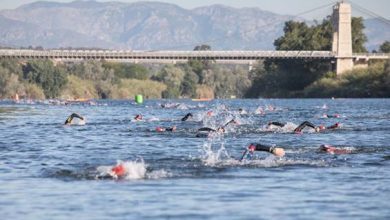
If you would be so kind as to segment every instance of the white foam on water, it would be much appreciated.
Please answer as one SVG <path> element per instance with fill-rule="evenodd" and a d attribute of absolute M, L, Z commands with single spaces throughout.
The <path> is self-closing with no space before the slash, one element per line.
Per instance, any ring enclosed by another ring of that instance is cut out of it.
<path fill-rule="evenodd" d="M 269 156 L 263 159 L 256 159 L 245 161 L 245 165 L 247 165 L 259 167 L 277 167 L 293 165 L 299 165 L 320 166 L 325 166 L 327 165 L 325 161 L 321 160 L 309 160 L 295 159 L 279 158 L 272 155 Z"/>
<path fill-rule="evenodd" d="M 147 179 L 157 179 L 171 177 L 172 175 L 172 174 L 162 169 L 161 170 L 153 171 L 149 173 L 146 174 Z"/>
<path fill-rule="evenodd" d="M 155 121 L 159 121 L 161 120 L 157 117 L 151 117 L 151 118 L 146 121 L 152 122 Z"/>
<path fill-rule="evenodd" d="M 219 149 L 213 150 L 211 143 L 204 143 L 204 144 L 201 150 L 201 159 L 203 163 L 207 166 L 215 166 L 220 163 L 220 162 L 229 158 L 230 158 L 230 156 L 226 150 L 223 144 L 221 144 L 221 146 Z"/>
<path fill-rule="evenodd" d="M 86 119 L 84 116 L 84 120 L 79 120 L 77 124 L 80 125 L 85 125 L 86 123 Z"/>
<path fill-rule="evenodd" d="M 177 109 L 183 110 L 187 110 L 191 107 L 193 107 L 188 105 L 181 103 L 177 106 Z"/>
<path fill-rule="evenodd" d="M 143 160 L 139 161 L 126 161 L 124 162 L 120 161 L 116 164 L 118 165 L 122 163 L 126 171 L 126 173 L 124 177 L 124 179 L 132 180 L 139 179 L 145 179 L 147 170 L 147 166 L 144 162 Z"/>

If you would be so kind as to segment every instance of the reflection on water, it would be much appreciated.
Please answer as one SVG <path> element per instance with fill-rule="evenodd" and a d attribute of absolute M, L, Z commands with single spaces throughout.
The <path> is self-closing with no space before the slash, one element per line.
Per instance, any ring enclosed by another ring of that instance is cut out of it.
<path fill-rule="evenodd" d="M 390 195 L 389 147 L 390 133 L 390 100 L 384 99 L 359 100 L 355 99 L 328 100 L 318 99 L 272 100 L 261 99 L 257 100 L 218 100 L 207 102 L 147 100 L 144 105 L 137 105 L 129 101 L 96 101 L 93 105 L 81 103 L 66 105 L 60 102 L 36 102 L 22 103 L 0 102 L 0 207 L 4 219 L 48 219 L 68 219 L 74 217 L 85 219 L 192 218 L 250 219 L 267 218 L 370 218 L 385 219 L 390 217 L 388 199 Z M 283 147 L 287 155 L 280 159 L 266 152 L 256 152 L 251 160 L 238 161 L 244 150 L 251 142 Z M 326 126 L 339 122 L 342 126 L 337 129 L 316 133 L 306 127 L 300 135 L 291 131 L 303 121 Z M 63 126 L 65 119 L 74 111 L 86 118 L 86 125 Z M 233 119 L 238 123 L 227 125 L 224 133 L 216 132 L 197 137 L 197 129 L 204 127 L 217 129 Z M 345 154 L 327 154 L 318 149 L 323 144 L 330 144 L 351 153 Z M 286 127 L 270 127 L 266 125 L 271 121 L 286 123 Z M 188 112 L 194 116 L 189 121 L 180 121 Z M 133 120 L 136 114 L 142 114 L 143 119 L 139 121 Z M 119 170 L 113 168 L 121 165 L 125 171 Z M 174 125 L 178 129 L 170 130 Z"/>

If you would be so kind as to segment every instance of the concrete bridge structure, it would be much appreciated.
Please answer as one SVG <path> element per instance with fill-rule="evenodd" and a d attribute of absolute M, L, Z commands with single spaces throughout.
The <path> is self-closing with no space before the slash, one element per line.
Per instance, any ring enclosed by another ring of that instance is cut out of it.
<path fill-rule="evenodd" d="M 333 34 L 332 51 L 134 51 L 130 50 L 126 51 L 120 50 L 35 50 L 13 49 L 0 49 L 0 58 L 37 59 L 52 59 L 58 61 L 64 61 L 87 60 L 91 59 L 121 62 L 146 63 L 171 63 L 186 62 L 190 60 L 212 60 L 218 63 L 247 64 L 252 65 L 257 61 L 263 59 L 324 59 L 332 62 L 336 62 L 336 73 L 340 74 L 346 71 L 351 70 L 355 67 L 366 67 L 369 60 L 384 59 L 390 59 L 390 54 L 369 53 L 361 54 L 352 53 L 351 16 L 351 5 L 343 1 L 336 4 L 333 9 Z"/>

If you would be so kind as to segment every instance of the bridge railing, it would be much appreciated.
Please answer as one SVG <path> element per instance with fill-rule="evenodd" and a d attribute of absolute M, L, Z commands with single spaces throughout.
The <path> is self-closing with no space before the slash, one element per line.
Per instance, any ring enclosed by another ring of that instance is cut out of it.
<path fill-rule="evenodd" d="M 58 58 L 69 59 L 73 58 L 88 59 L 180 59 L 235 59 L 239 60 L 240 59 L 253 60 L 267 58 L 331 58 L 335 57 L 335 53 L 328 51 L 132 51 L 110 50 L 17 50 L 19 49 L 14 50 L 0 49 L 0 57 L 10 57 L 33 58 Z"/>
<path fill-rule="evenodd" d="M 356 59 L 390 59 L 390 53 L 353 53 L 353 57 Z"/>

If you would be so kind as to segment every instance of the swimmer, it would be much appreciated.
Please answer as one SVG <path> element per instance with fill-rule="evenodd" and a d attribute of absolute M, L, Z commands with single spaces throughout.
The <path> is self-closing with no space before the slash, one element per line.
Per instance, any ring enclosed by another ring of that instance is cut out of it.
<path fill-rule="evenodd" d="M 174 127 L 165 127 L 167 128 L 161 127 L 156 127 L 156 129 L 154 129 L 158 132 L 162 132 L 169 131 L 171 132 L 176 131 L 176 126 L 172 126 Z"/>
<path fill-rule="evenodd" d="M 126 174 L 126 170 L 123 164 L 122 163 L 115 166 L 111 169 L 111 171 L 114 177 L 119 178 L 117 177 L 122 177 Z"/>
<path fill-rule="evenodd" d="M 294 130 L 294 132 L 298 133 L 302 132 L 303 129 L 307 126 L 312 128 L 316 131 L 314 132 L 318 132 L 326 130 L 335 129 L 340 127 L 340 123 L 336 123 L 330 126 L 326 127 L 322 125 L 318 126 L 316 126 L 313 124 L 307 121 L 305 121 Z"/>
<path fill-rule="evenodd" d="M 238 113 L 241 114 L 247 114 L 247 111 L 243 110 L 245 109 L 239 108 Z"/>
<path fill-rule="evenodd" d="M 285 152 L 283 148 L 272 146 L 268 146 L 261 144 L 257 144 L 251 143 L 244 152 L 240 160 L 241 161 L 246 158 L 248 157 L 252 157 L 254 151 L 262 151 L 271 153 L 276 156 L 279 157 L 283 157 L 285 154 Z"/>
<path fill-rule="evenodd" d="M 352 153 L 352 151 L 347 149 L 340 149 L 330 145 L 324 144 L 325 145 L 321 145 L 319 150 L 322 152 L 324 152 L 332 154 L 347 154 Z"/>
<path fill-rule="evenodd" d="M 225 127 L 226 127 L 230 124 L 238 124 L 238 122 L 233 119 L 231 120 L 224 125 L 216 129 L 214 129 L 207 127 L 203 127 L 197 130 L 200 131 L 215 132 L 225 132 Z"/>
<path fill-rule="evenodd" d="M 261 114 L 261 115 L 265 114 L 265 113 L 262 107 L 258 107 L 255 111 L 254 113 L 257 114 Z"/>
<path fill-rule="evenodd" d="M 323 118 L 340 118 L 340 115 L 338 114 L 331 115 L 327 114 L 323 114 Z"/>
<path fill-rule="evenodd" d="M 192 118 L 194 116 L 190 113 L 186 114 L 181 120 L 182 121 L 187 121 L 187 120 Z"/>
<path fill-rule="evenodd" d="M 216 133 L 223 133 L 227 130 L 225 128 L 230 124 L 237 124 L 239 123 L 235 120 L 233 119 L 231 120 L 224 125 L 216 129 L 211 128 L 207 127 L 203 127 L 199 129 L 198 128 L 198 132 Z M 203 136 L 200 134 L 195 135 L 198 137 L 199 137 Z"/>
<path fill-rule="evenodd" d="M 134 118 L 134 120 L 139 121 L 141 121 L 143 118 L 141 114 L 137 114 Z"/>
<path fill-rule="evenodd" d="M 316 133 L 324 130 L 335 129 L 340 127 L 340 123 L 336 123 L 330 126 L 326 127 L 322 125 L 318 126 L 316 126 L 310 122 L 306 121 L 305 121 L 302 123 L 297 127 L 294 130 L 295 133 L 301 133 L 304 128 L 309 127 L 314 129 Z M 268 125 L 269 126 L 274 125 L 272 126 L 283 127 L 287 124 L 284 123 L 278 122 L 269 122 Z"/>
<path fill-rule="evenodd" d="M 72 113 L 66 120 L 64 124 L 67 125 L 71 125 L 72 122 L 74 118 L 78 118 L 82 121 L 79 122 L 80 125 L 85 124 L 85 120 L 84 117 L 81 116 L 75 113 Z"/>
<path fill-rule="evenodd" d="M 266 108 L 266 110 L 270 111 L 274 111 L 277 109 L 275 107 L 271 105 L 267 105 Z"/>

